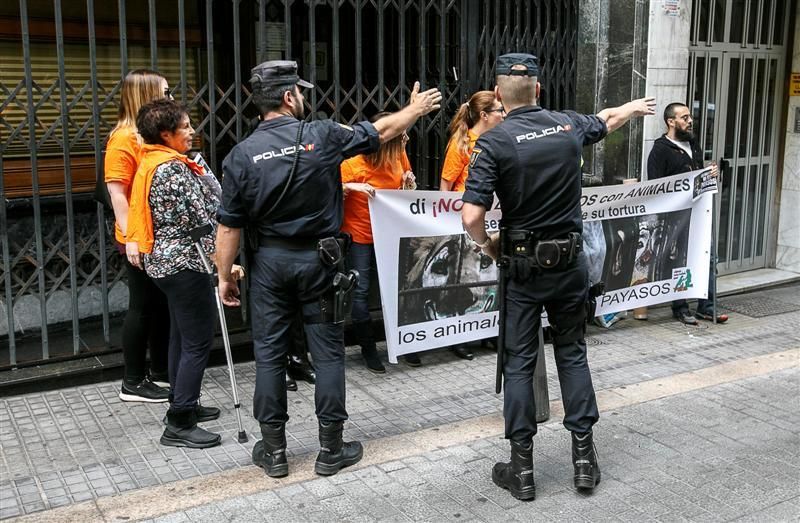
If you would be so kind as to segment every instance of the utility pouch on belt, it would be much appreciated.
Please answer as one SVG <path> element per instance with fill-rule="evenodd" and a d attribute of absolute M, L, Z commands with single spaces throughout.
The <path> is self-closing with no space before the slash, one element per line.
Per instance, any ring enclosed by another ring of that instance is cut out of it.
<path fill-rule="evenodd" d="M 567 238 L 563 239 L 545 240 L 537 242 L 534 248 L 533 257 L 537 265 L 543 270 L 554 269 L 560 266 L 563 267 L 570 265 L 577 256 L 582 247 L 581 235 L 577 233 L 570 233 Z"/>
<path fill-rule="evenodd" d="M 338 267 L 343 262 L 344 254 L 342 247 L 335 237 L 327 237 L 319 240 L 317 251 L 320 259 L 325 266 L 332 267 Z"/>

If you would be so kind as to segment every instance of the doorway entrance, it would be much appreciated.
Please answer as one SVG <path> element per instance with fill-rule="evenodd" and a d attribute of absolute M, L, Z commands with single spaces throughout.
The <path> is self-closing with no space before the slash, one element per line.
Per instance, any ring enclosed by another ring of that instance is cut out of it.
<path fill-rule="evenodd" d="M 704 160 L 719 162 L 723 188 L 719 196 L 717 242 L 720 275 L 765 267 L 770 258 L 768 238 L 773 225 L 775 209 L 772 204 L 776 184 L 779 156 L 780 106 L 782 102 L 789 17 L 785 0 L 765 0 L 758 2 L 743 0 L 697 0 L 693 5 L 688 100 L 695 123 L 695 132 L 704 153 Z"/>

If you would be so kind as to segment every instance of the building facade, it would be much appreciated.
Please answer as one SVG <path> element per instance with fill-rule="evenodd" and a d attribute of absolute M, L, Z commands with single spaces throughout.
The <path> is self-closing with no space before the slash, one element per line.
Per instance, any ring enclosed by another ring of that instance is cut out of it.
<path fill-rule="evenodd" d="M 142 67 L 157 69 L 169 80 L 175 98 L 189 106 L 197 134 L 196 146 L 216 171 L 228 150 L 244 136 L 255 113 L 248 88 L 249 68 L 262 60 L 288 58 L 299 61 L 303 76 L 317 86 L 306 95 L 309 118 L 331 117 L 345 124 L 404 105 L 415 79 L 444 93 L 443 111 L 421 120 L 410 132 L 409 155 L 422 188 L 436 188 L 450 118 L 472 92 L 493 87 L 493 59 L 502 52 L 525 51 L 537 54 L 543 69 L 543 106 L 591 112 L 649 94 L 659 97 L 659 111 L 670 101 L 684 101 L 693 108 L 708 159 L 722 160 L 726 175 L 719 207 L 719 247 L 723 273 L 773 266 L 799 272 L 800 141 L 793 125 L 799 99 L 788 94 L 792 48 L 797 72 L 797 1 L 695 0 L 268 0 L 122 0 L 112 1 L 20 0 L 0 5 L 0 234 L 2 241 L 0 285 L 0 369 L 116 350 L 119 316 L 127 306 L 127 289 L 120 259 L 111 240 L 111 215 L 91 199 L 102 148 L 116 117 L 120 81 L 127 71 Z M 586 169 L 606 184 L 641 177 L 650 142 L 664 131 L 660 117 L 635 122 L 585 153 Z M 247 309 L 228 319 L 233 329 L 246 330 Z"/>

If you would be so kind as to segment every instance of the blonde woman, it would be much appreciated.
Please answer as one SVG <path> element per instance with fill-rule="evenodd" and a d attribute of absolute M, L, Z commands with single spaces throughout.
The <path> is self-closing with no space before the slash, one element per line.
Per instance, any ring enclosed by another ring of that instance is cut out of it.
<path fill-rule="evenodd" d="M 368 305 L 371 274 L 377 269 L 373 241 L 373 233 L 369 213 L 368 198 L 374 196 L 376 189 L 390 189 L 415 188 L 416 184 L 405 149 L 408 138 L 405 132 L 382 145 L 378 151 L 369 155 L 358 155 L 343 162 L 340 168 L 345 198 L 342 231 L 348 233 L 352 239 L 348 260 L 350 267 L 358 271 L 359 275 L 357 286 L 353 293 L 352 306 L 352 318 L 355 332 L 367 369 L 376 374 L 385 373 L 385 368 L 378 356 L 371 326 L 371 318 Z M 404 361 L 411 366 L 418 366 L 422 363 L 416 354 L 407 354 Z M 380 112 L 369 120 L 373 123 L 392 113 Z"/>
<path fill-rule="evenodd" d="M 122 341 L 124 365 L 124 372 L 119 398 L 124 401 L 159 403 L 168 401 L 169 395 L 168 371 L 167 367 L 170 319 L 166 298 L 142 269 L 138 255 L 125 257 L 129 294 L 129 307 L 123 324 Z M 136 172 L 142 156 L 142 141 L 136 126 L 136 117 L 140 107 L 152 101 L 170 96 L 167 80 L 155 71 L 141 69 L 130 72 L 123 80 L 118 120 L 108 139 L 104 167 L 104 177 L 109 193 L 115 217 L 115 242 L 120 253 L 126 255 L 126 238 L 131 189 Z M 146 357 L 149 345 L 151 366 L 148 374 Z"/>
<path fill-rule="evenodd" d="M 440 190 L 464 192 L 468 171 L 469 158 L 479 136 L 502 122 L 505 114 L 503 106 L 496 99 L 493 91 L 480 91 L 472 95 L 469 101 L 461 105 L 448 128 L 451 135 L 447 148 L 441 175 Z"/>

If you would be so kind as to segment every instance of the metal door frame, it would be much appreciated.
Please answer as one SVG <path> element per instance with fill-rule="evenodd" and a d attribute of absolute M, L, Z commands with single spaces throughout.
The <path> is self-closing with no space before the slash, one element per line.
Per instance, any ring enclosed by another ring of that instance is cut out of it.
<path fill-rule="evenodd" d="M 760 155 L 753 157 L 750 150 L 744 159 L 738 156 L 741 133 L 741 112 L 737 107 L 732 158 L 723 158 L 728 116 L 728 98 L 740 91 L 740 81 L 735 86 L 730 85 L 731 61 L 738 58 L 742 63 L 747 59 L 755 60 L 750 81 L 750 93 L 748 122 L 750 127 L 745 138 L 750 147 L 753 132 L 752 117 L 761 115 L 762 121 L 767 113 L 769 96 L 764 96 L 760 108 L 754 108 L 757 81 L 756 66 L 761 58 L 767 66 L 764 82 L 768 81 L 773 59 L 777 73 L 772 104 L 783 103 L 785 65 L 790 12 L 784 13 L 782 46 L 772 46 L 774 34 L 772 23 L 767 32 L 768 44 L 747 45 L 746 39 L 751 3 L 745 2 L 745 15 L 742 24 L 743 43 L 712 41 L 714 32 L 713 21 L 717 2 L 711 1 L 706 40 L 701 40 L 699 22 L 692 27 L 690 48 L 687 105 L 692 108 L 697 78 L 696 69 L 697 58 L 705 58 L 704 84 L 702 92 L 705 100 L 708 92 L 708 75 L 710 59 L 719 59 L 712 151 L 711 159 L 720 163 L 723 184 L 733 184 L 730 193 L 734 199 L 737 191 L 737 172 L 740 167 L 745 168 L 744 181 L 749 181 L 751 167 L 756 164 L 761 171 L 765 158 L 772 158 L 768 162 L 766 193 L 761 199 L 761 186 L 755 188 L 754 195 L 756 199 L 752 217 L 747 215 L 749 193 L 743 189 L 743 198 L 739 207 L 742 211 L 742 225 L 746 225 L 759 215 L 759 201 L 764 201 L 765 208 L 763 226 L 756 224 L 750 242 L 750 256 L 731 260 L 733 241 L 725 242 L 724 261 L 718 263 L 719 273 L 723 275 L 766 267 L 775 262 L 776 244 L 771 239 L 775 238 L 777 225 L 776 208 L 773 204 L 777 189 L 778 163 L 782 157 L 780 147 L 779 134 L 782 127 L 779 116 L 782 112 L 773 110 L 770 129 L 766 129 L 771 144 L 770 155 L 763 156 L 763 140 L 767 139 L 767 134 L 762 135 L 759 147 Z M 734 225 L 736 204 L 729 202 L 726 231 L 729 240 L 733 239 L 731 232 Z M 725 1 L 724 36 L 730 32 L 732 19 L 732 0 Z M 714 212 L 717 222 L 715 242 L 719 247 L 722 192 L 715 197 L 721 201 Z M 744 253 L 745 226 L 741 226 L 736 233 L 739 237 L 738 252 Z M 765 15 L 758 10 L 755 34 L 760 36 Z M 770 2 L 769 21 L 776 16 L 777 3 L 782 0 Z M 702 0 L 695 0 L 692 13 L 697 16 Z M 705 133 L 708 112 L 704 110 L 701 127 Z M 764 242 L 761 254 L 757 255 L 758 237 Z M 722 160 L 728 160 L 725 170 Z M 705 152 L 706 145 L 701 141 Z"/>

